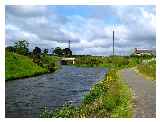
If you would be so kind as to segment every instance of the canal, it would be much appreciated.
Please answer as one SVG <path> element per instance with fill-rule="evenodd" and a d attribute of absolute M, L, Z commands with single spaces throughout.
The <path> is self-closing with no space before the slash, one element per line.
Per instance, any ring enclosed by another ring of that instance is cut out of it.
<path fill-rule="evenodd" d="M 72 66 L 62 66 L 62 68 L 54 73 L 28 78 L 10 81 L 6 82 L 5 91 L 5 105 L 6 117 L 39 117 L 41 111 L 45 106 L 51 110 L 54 110 L 68 102 L 72 103 L 73 105 L 78 106 L 82 100 L 84 96 L 90 89 L 95 83 L 103 78 L 107 71 L 107 69 L 103 68 L 83 68 Z"/>

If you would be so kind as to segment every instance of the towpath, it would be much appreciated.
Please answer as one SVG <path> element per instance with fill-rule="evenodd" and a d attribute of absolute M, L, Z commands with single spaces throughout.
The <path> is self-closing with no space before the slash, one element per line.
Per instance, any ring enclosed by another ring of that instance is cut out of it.
<path fill-rule="evenodd" d="M 142 117 L 148 118 L 152 118 L 156 117 L 156 81 L 153 81 L 147 80 L 143 77 L 139 75 L 132 69 L 125 69 L 120 71 L 120 74 L 123 80 L 128 83 L 129 87 L 132 89 L 134 96 L 134 112 L 133 117 L 138 118 L 144 118 Z"/>

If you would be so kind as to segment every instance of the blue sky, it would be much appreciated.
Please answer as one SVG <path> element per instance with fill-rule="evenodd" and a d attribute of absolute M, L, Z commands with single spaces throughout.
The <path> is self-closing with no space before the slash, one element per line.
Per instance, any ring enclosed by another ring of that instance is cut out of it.
<path fill-rule="evenodd" d="M 124 55 L 128 55 L 132 52 L 134 48 L 152 49 L 156 47 L 155 43 L 156 39 L 155 19 L 156 15 L 155 10 L 155 6 L 116 6 L 118 5 L 111 6 L 107 5 L 103 6 L 66 6 L 23 6 L 8 5 L 6 8 L 6 46 L 13 45 L 16 40 L 25 39 L 29 41 L 31 50 L 36 46 L 43 48 L 41 49 L 48 48 L 50 49 L 58 46 L 63 48 L 67 47 L 68 40 L 72 41 L 71 48 L 74 54 L 80 54 L 103 55 L 112 55 L 112 34 L 113 26 L 114 24 L 115 36 L 115 42 L 116 54 Z"/>
<path fill-rule="evenodd" d="M 63 5 L 54 7 L 52 6 L 48 8 L 51 10 L 52 12 L 52 10 L 57 12 L 58 13 L 63 16 L 68 16 L 77 15 L 82 16 L 87 18 L 94 17 L 100 18 L 100 19 L 102 18 L 106 23 L 107 24 L 114 24 L 114 23 L 118 24 L 119 22 L 119 17 L 118 19 L 115 15 L 114 17 L 114 13 L 111 9 L 111 7 L 114 7 L 112 6 L 107 6 L 107 7 L 103 5 L 97 6 L 91 5 L 93 6 L 89 5 L 80 5 L 76 6 L 72 5 L 68 6 L 65 5 L 61 6 Z M 110 16 L 110 19 L 108 19 L 104 16 Z M 95 15 L 96 13 L 96 16 Z"/>

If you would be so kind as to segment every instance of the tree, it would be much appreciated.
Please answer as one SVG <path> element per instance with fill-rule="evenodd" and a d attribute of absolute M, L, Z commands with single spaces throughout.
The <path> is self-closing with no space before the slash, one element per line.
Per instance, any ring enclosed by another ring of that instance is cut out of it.
<path fill-rule="evenodd" d="M 5 48 L 6 51 L 11 52 L 15 52 L 16 51 L 15 47 L 11 46 L 9 46 Z"/>
<path fill-rule="evenodd" d="M 21 40 L 17 42 L 16 42 L 14 47 L 16 51 L 16 53 L 23 55 L 25 55 L 29 52 L 28 45 L 29 47 L 29 43 L 25 40 Z"/>
<path fill-rule="evenodd" d="M 43 52 L 44 54 L 48 54 L 48 49 L 45 48 Z"/>
<path fill-rule="evenodd" d="M 35 50 L 34 48 L 32 53 L 34 54 L 32 55 L 40 55 L 41 53 L 41 49 L 39 47 L 35 47 Z"/>
<path fill-rule="evenodd" d="M 70 57 L 72 54 L 72 50 L 71 52 L 70 48 L 65 48 L 64 50 L 63 48 L 63 53 L 65 57 Z"/>
<path fill-rule="evenodd" d="M 35 47 L 35 50 L 34 48 L 32 53 L 33 61 L 33 62 L 39 64 L 37 65 L 41 65 L 41 56 L 40 58 L 41 54 L 41 49 L 39 47 Z"/>
<path fill-rule="evenodd" d="M 56 47 L 53 52 L 55 54 L 59 56 L 62 56 L 63 55 L 63 51 L 60 47 Z"/>

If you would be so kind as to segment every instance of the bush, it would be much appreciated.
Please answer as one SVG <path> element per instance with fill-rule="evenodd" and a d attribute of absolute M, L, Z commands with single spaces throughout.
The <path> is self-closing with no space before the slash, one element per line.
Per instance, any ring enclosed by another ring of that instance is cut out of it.
<path fill-rule="evenodd" d="M 99 58 L 91 56 L 85 56 L 81 57 L 77 57 L 75 63 L 76 61 L 76 65 L 83 66 L 87 66 L 92 67 L 97 66 L 102 63 L 102 62 L 101 58 Z"/>
<path fill-rule="evenodd" d="M 54 72 L 56 70 L 54 61 L 53 63 L 48 64 L 48 71 L 50 72 Z"/>
<path fill-rule="evenodd" d="M 112 56 L 108 57 L 92 56 L 80 56 L 82 57 L 77 57 L 75 62 L 77 63 L 74 65 L 81 66 L 95 67 L 100 66 L 100 67 L 115 68 L 119 68 L 119 69 L 121 68 L 128 67 L 128 66 L 130 62 L 130 61 L 129 57 L 125 56 L 127 57 L 123 56 Z"/>
<path fill-rule="evenodd" d="M 141 73 L 154 79 L 155 81 L 156 77 L 156 62 L 154 61 L 151 62 L 146 64 L 139 64 L 137 67 L 137 68 L 139 71 Z"/>
<path fill-rule="evenodd" d="M 128 67 L 129 65 L 129 67 L 133 67 L 137 65 L 137 64 L 141 64 L 139 63 L 141 62 L 139 58 L 130 58 L 129 61 Z"/>
<path fill-rule="evenodd" d="M 39 47 L 35 47 L 33 50 L 32 54 L 33 62 L 41 66 L 42 66 L 41 57 L 41 49 Z"/>
<path fill-rule="evenodd" d="M 75 107 L 68 104 L 65 104 L 61 109 L 54 112 L 54 116 L 57 117 L 59 117 L 70 118 L 75 116 L 75 113 L 79 112 L 77 111 L 77 107 L 76 109 Z"/>
<path fill-rule="evenodd" d="M 121 67 L 125 66 L 129 64 L 129 60 L 127 58 L 123 57 L 113 57 L 112 59 L 112 63 L 116 65 L 117 67 Z"/>
<path fill-rule="evenodd" d="M 90 94 L 87 94 L 84 98 L 83 102 L 84 104 L 88 104 L 94 101 L 95 101 L 95 99 L 101 95 L 101 93 L 102 95 L 105 90 L 105 86 L 101 83 L 100 83 L 98 84 L 97 84 L 93 87 L 89 93 Z"/>
<path fill-rule="evenodd" d="M 7 51 L 10 52 L 15 52 L 16 51 L 15 47 L 11 46 L 9 46 L 5 48 L 6 53 Z"/>
<path fill-rule="evenodd" d="M 21 41 L 16 42 L 14 47 L 16 52 L 17 53 L 23 55 L 27 55 L 29 51 L 28 47 L 29 45 L 28 41 L 24 40 L 19 40 Z"/>

